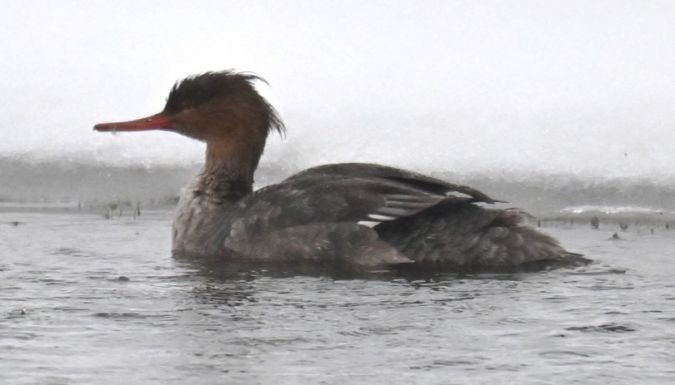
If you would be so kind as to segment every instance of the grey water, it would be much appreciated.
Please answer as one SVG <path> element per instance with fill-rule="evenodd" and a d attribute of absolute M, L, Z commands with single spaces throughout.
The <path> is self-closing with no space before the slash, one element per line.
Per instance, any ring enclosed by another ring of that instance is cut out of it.
<path fill-rule="evenodd" d="M 380 384 L 559 384 L 563 383 L 668 384 L 675 382 L 675 263 L 675 230 L 633 226 L 613 240 L 614 224 L 603 223 L 597 231 L 584 224 L 544 224 L 543 230 L 559 238 L 571 250 L 585 254 L 596 261 L 587 267 L 518 274 L 406 276 L 386 272 L 376 278 L 278 274 L 262 270 L 236 271 L 177 260 L 170 255 L 171 210 L 146 210 L 137 219 L 127 214 L 106 219 L 100 213 L 63 209 L 45 211 L 7 204 L 0 209 L 0 384 L 334 384 L 357 383 Z"/>

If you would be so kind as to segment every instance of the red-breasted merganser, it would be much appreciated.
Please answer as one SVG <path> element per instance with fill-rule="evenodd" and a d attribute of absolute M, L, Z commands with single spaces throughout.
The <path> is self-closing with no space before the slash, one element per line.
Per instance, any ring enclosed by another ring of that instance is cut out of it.
<path fill-rule="evenodd" d="M 281 182 L 253 191 L 253 177 L 269 133 L 273 131 L 283 132 L 285 128 L 276 111 L 255 89 L 254 82 L 263 79 L 251 74 L 223 71 L 192 76 L 176 83 L 171 90 L 162 112 L 133 121 L 96 124 L 96 131 L 129 131 L 162 130 L 175 132 L 206 143 L 206 162 L 196 180 L 181 196 L 173 225 L 173 252 L 179 255 L 241 259 L 254 262 L 309 263 L 324 266 L 353 266 L 361 268 L 407 263 L 441 270 L 482 271 L 508 271 L 530 266 L 575 264 L 585 260 L 580 255 L 568 252 L 553 238 L 522 224 L 522 214 L 519 210 L 484 208 L 497 201 L 477 190 L 409 171 L 375 164 L 354 163 L 332 164 L 311 168 L 294 175 Z"/>

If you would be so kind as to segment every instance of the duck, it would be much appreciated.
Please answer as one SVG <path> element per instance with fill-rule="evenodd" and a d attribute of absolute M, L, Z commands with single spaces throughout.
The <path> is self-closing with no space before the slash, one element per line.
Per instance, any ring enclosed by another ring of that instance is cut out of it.
<path fill-rule="evenodd" d="M 224 261 L 246 261 L 263 264 L 310 265 L 338 268 L 373 269 L 390 266 L 411 266 L 440 271 L 489 272 L 513 271 L 531 267 L 566 266 L 589 262 L 582 255 L 565 250 L 556 239 L 527 225 L 524 219 L 529 215 L 520 209 L 496 207 L 501 202 L 476 189 L 412 171 L 373 163 L 340 163 L 315 166 L 290 176 L 280 182 L 254 190 L 254 176 L 269 135 L 275 132 L 284 135 L 286 128 L 277 110 L 258 92 L 256 85 L 265 80 L 253 73 L 224 70 L 192 75 L 176 82 L 171 88 L 162 111 L 140 119 L 96 124 L 93 129 L 100 132 L 124 132 L 156 130 L 176 133 L 206 143 L 204 165 L 194 181 L 180 194 L 172 228 L 172 254 L 190 258 L 214 258 Z"/>

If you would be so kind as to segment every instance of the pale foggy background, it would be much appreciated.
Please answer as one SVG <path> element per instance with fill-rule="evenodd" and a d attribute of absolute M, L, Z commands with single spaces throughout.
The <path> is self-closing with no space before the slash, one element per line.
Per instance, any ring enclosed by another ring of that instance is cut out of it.
<path fill-rule="evenodd" d="M 1 196 L 14 198 L 65 183 L 75 191 L 55 193 L 57 198 L 80 195 L 84 184 L 91 188 L 108 180 L 105 192 L 122 183 L 109 178 L 128 166 L 136 176 L 128 184 L 167 181 L 166 191 L 174 191 L 202 160 L 203 145 L 169 133 L 139 133 L 113 136 L 92 132 L 95 122 L 136 118 L 160 111 L 171 84 L 184 76 L 210 70 L 233 69 L 255 72 L 267 79 L 272 87 L 259 87 L 280 112 L 288 127 L 287 138 L 271 137 L 261 167 L 288 172 L 325 162 L 372 161 L 461 178 L 473 175 L 536 183 L 554 178 L 558 184 L 621 183 L 631 186 L 647 183 L 669 188 L 675 177 L 675 113 L 675 2 L 634 0 L 502 1 L 473 0 L 469 1 L 196 1 L 72 1 L 66 2 L 4 1 L 0 18 L 0 160 Z M 172 177 L 155 174 L 171 168 L 189 170 Z M 99 175 L 94 183 L 83 177 L 88 173 Z"/>

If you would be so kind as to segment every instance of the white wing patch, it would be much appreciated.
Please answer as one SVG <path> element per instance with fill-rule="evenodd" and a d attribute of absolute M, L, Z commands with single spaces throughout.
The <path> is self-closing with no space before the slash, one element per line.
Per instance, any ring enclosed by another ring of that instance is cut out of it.
<path fill-rule="evenodd" d="M 382 222 L 376 221 L 360 221 L 356 223 L 358 224 L 367 227 L 372 228 L 381 223 Z"/>
<path fill-rule="evenodd" d="M 449 191 L 444 195 L 447 197 L 452 197 L 465 199 L 469 199 L 473 200 L 473 198 L 471 195 L 464 193 L 456 191 Z"/>
<path fill-rule="evenodd" d="M 411 195 L 405 194 L 390 194 L 385 196 L 385 204 L 375 212 L 376 214 L 394 217 L 401 217 L 413 215 L 427 208 L 435 205 L 446 198 L 444 195 L 420 194 Z"/>
<path fill-rule="evenodd" d="M 369 214 L 368 217 L 378 222 L 394 220 L 397 217 L 393 216 L 384 215 L 376 214 Z"/>
<path fill-rule="evenodd" d="M 365 226 L 372 227 L 382 222 L 394 220 L 398 218 L 413 215 L 427 208 L 435 205 L 447 197 L 443 195 L 428 194 L 389 194 L 384 196 L 384 205 L 378 208 L 375 212 L 368 214 L 369 220 L 360 221 L 358 223 Z"/>

